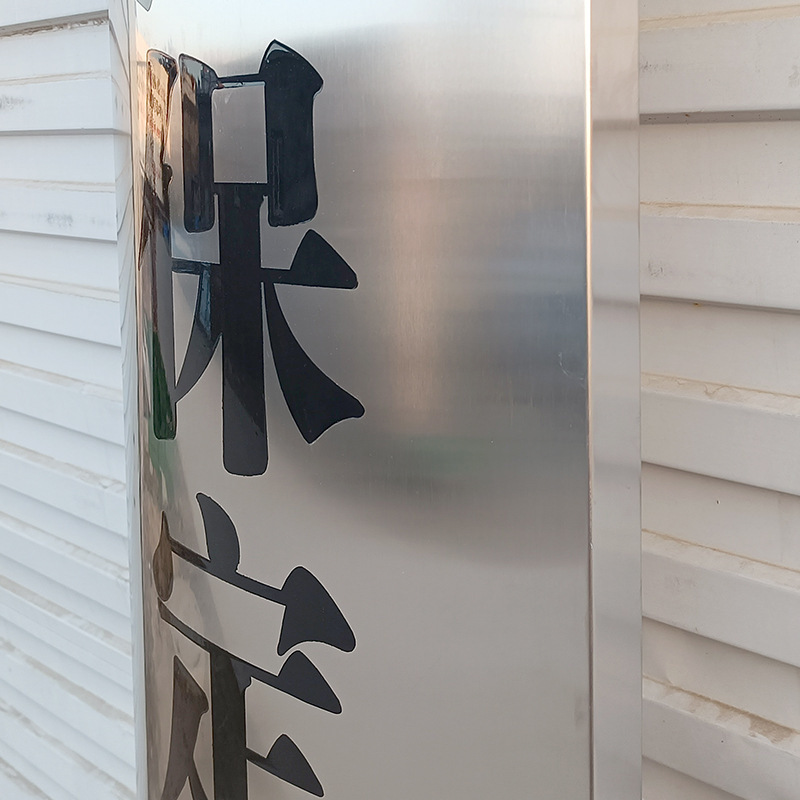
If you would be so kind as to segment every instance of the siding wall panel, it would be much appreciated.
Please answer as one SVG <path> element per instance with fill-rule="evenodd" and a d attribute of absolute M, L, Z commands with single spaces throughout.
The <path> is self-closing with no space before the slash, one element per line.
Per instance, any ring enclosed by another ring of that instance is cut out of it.
<path fill-rule="evenodd" d="M 136 781 L 133 711 L 133 675 L 129 556 L 130 507 L 125 394 L 123 390 L 123 354 L 128 342 L 121 333 L 120 275 L 130 271 L 128 191 L 119 189 L 131 181 L 127 3 L 107 0 L 7 0 L 0 8 L 0 243 L 4 257 L 0 273 L 0 795 L 18 800 L 133 799 Z"/>
<path fill-rule="evenodd" d="M 56 234 L 45 236 L 32 233 L 3 231 L 0 224 L 0 245 L 3 255 L 1 273 L 31 281 L 36 280 L 66 284 L 72 286 L 116 293 L 118 289 L 117 258 L 117 241 L 87 241 Z"/>
<path fill-rule="evenodd" d="M 800 202 L 797 190 L 800 76 L 795 46 L 800 32 L 800 3 L 774 0 L 641 0 L 641 163 L 643 434 L 644 792 L 644 800 L 792 800 L 800 795 L 800 648 L 796 621 L 800 612 L 800 391 L 798 349 L 800 326 Z"/>

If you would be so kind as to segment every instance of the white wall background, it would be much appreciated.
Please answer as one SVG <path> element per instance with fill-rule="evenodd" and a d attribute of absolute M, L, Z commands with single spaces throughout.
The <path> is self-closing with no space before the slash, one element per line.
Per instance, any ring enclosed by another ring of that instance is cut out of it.
<path fill-rule="evenodd" d="M 800 796 L 800 213 L 800 5 L 786 0 L 641 0 L 641 167 L 643 431 L 644 733 L 646 800 L 797 800 Z"/>
<path fill-rule="evenodd" d="M 641 0 L 642 211 L 643 504 L 645 760 L 645 800 L 796 800 L 800 795 L 800 4 L 781 0 Z M 135 785 L 129 561 L 135 450 L 130 422 L 132 234 L 126 1 L 122 0 L 0 0 L 0 797 L 12 800 L 133 798 Z"/>
<path fill-rule="evenodd" d="M 124 424 L 123 364 L 129 364 L 131 325 L 125 320 L 126 342 L 121 337 L 123 310 L 130 305 L 131 252 L 130 163 L 127 12 L 124 0 L 0 0 L 0 799 L 102 800 L 133 797 L 135 785 L 129 561 L 129 523 L 134 493 L 126 491 L 126 454 L 135 455 Z"/>

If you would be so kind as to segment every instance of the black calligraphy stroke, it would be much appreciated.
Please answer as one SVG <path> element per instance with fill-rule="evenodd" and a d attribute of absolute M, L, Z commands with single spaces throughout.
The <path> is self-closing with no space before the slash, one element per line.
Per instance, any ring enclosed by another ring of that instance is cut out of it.
<path fill-rule="evenodd" d="M 160 599 L 158 603 L 160 617 L 187 638 L 212 655 L 222 658 L 229 657 L 240 685 L 248 686 L 253 679 L 311 705 L 334 714 L 341 714 L 341 705 L 336 695 L 312 662 L 300 651 L 293 652 L 284 663 L 277 675 L 272 674 L 230 653 L 195 631 L 175 616 Z"/>
<path fill-rule="evenodd" d="M 183 55 L 178 61 L 152 50 L 148 57 L 148 85 L 162 90 L 149 93 L 149 104 L 161 107 L 161 143 L 147 157 L 141 260 L 148 254 L 152 273 L 154 432 L 158 439 L 174 438 L 177 431 L 176 403 L 192 389 L 208 366 L 221 341 L 223 372 L 222 402 L 224 467 L 234 475 L 260 475 L 268 465 L 266 405 L 264 379 L 262 307 L 266 309 L 269 343 L 281 391 L 297 428 L 309 445 L 336 423 L 365 414 L 362 404 L 321 371 L 297 341 L 281 309 L 275 287 L 279 284 L 355 290 L 358 283 L 355 273 L 331 245 L 311 229 L 304 235 L 288 270 L 261 267 L 260 213 L 266 198 L 268 225 L 279 228 L 307 221 L 315 216 L 318 202 L 314 164 L 313 102 L 324 81 L 303 56 L 275 41 L 267 48 L 258 73 L 221 77 L 199 60 Z M 267 184 L 215 182 L 212 99 L 214 90 L 250 84 L 264 85 L 266 112 Z M 172 173 L 164 158 L 171 89 L 180 74 L 184 191 L 184 227 L 193 234 L 213 229 L 218 208 L 220 264 L 171 258 L 168 184 Z M 179 378 L 175 381 L 172 272 L 198 275 L 198 288 L 191 334 Z M 163 183 L 160 193 L 148 184 L 149 176 L 159 174 Z"/>
<path fill-rule="evenodd" d="M 207 559 L 171 537 L 165 514 L 162 518 L 161 538 L 153 558 L 157 590 L 164 601 L 171 595 L 172 568 L 170 557 L 172 553 L 205 572 L 248 593 L 284 606 L 285 610 L 277 649 L 278 655 L 282 655 L 303 642 L 319 642 L 350 653 L 356 645 L 354 633 L 332 597 L 311 572 L 300 566 L 293 569 L 279 589 L 243 575 L 238 571 L 240 553 L 238 536 L 234 525 L 227 513 L 212 498 L 200 493 L 196 496 L 204 522 L 208 556 Z"/>
<path fill-rule="evenodd" d="M 173 557 L 179 557 L 202 571 L 257 597 L 285 606 L 277 652 L 281 656 L 300 643 L 318 641 L 348 652 L 356 647 L 354 633 L 330 595 L 309 571 L 297 566 L 279 589 L 240 574 L 240 544 L 235 526 L 222 507 L 205 494 L 196 495 L 202 515 L 208 556 L 203 556 L 172 538 L 166 514 L 162 513 L 160 539 L 152 558 L 154 582 L 159 596 L 158 607 L 161 618 L 174 629 L 209 654 L 211 681 L 211 717 L 213 760 L 214 797 L 223 800 L 247 800 L 247 766 L 248 762 L 316 796 L 323 796 L 323 789 L 308 761 L 290 737 L 281 734 L 264 757 L 247 747 L 245 692 L 254 680 L 332 714 L 342 711 L 341 702 L 320 672 L 301 651 L 292 651 L 276 675 L 229 652 L 181 620 L 166 604 L 174 590 Z M 194 800 L 207 800 L 198 775 L 193 755 L 201 718 L 210 706 L 207 697 L 176 658 L 174 673 L 173 725 L 168 768 L 161 800 L 176 800 L 188 780 Z"/>
<path fill-rule="evenodd" d="M 173 659 L 173 698 L 169 754 L 167 771 L 160 800 L 177 800 L 188 780 L 193 800 L 208 800 L 200 779 L 194 756 L 201 720 L 209 708 L 208 698 L 177 656 Z"/>
<path fill-rule="evenodd" d="M 279 735 L 265 758 L 247 747 L 245 691 L 253 678 L 260 679 L 247 665 L 220 648 L 209 643 L 170 614 L 160 601 L 161 616 L 209 652 L 211 677 L 211 709 L 214 800 L 248 800 L 247 766 L 249 762 L 283 780 L 316 796 L 323 797 L 323 788 L 310 765 L 292 739 L 285 734 Z M 193 800 L 208 800 L 200 779 L 194 757 L 201 719 L 209 707 L 208 698 L 177 656 L 174 661 L 172 723 L 168 767 L 160 800 L 177 800 L 188 780 Z"/>

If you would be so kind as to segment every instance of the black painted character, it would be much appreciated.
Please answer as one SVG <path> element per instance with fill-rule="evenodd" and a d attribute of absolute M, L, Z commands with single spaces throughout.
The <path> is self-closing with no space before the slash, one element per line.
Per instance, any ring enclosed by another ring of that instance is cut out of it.
<path fill-rule="evenodd" d="M 350 289 L 357 288 L 357 275 L 322 236 L 310 229 L 302 239 L 288 270 L 261 267 L 260 212 L 266 197 L 268 224 L 273 227 L 291 226 L 314 218 L 318 202 L 314 161 L 313 102 L 324 81 L 304 57 L 276 41 L 267 48 L 258 73 L 223 77 L 198 60 L 182 54 L 178 62 L 162 52 L 149 51 L 147 69 L 147 124 L 143 216 L 140 263 L 149 265 L 152 300 L 153 429 L 158 439 L 174 439 L 177 429 L 176 403 L 200 380 L 221 340 L 222 364 L 223 463 L 228 473 L 259 476 L 268 465 L 262 311 L 265 307 L 270 346 L 281 390 L 297 427 L 309 445 L 337 422 L 364 415 L 363 405 L 320 370 L 297 342 L 280 307 L 275 284 Z M 249 88 L 264 87 L 266 174 L 244 182 L 216 174 L 211 97 L 216 90 Z M 218 223 L 219 264 L 172 258 L 169 187 L 173 172 L 165 158 L 171 90 L 180 76 L 185 229 L 190 233 L 209 231 Z M 194 318 L 187 350 L 177 382 L 174 358 L 172 272 L 196 274 L 199 280 Z"/>
<path fill-rule="evenodd" d="M 204 557 L 171 537 L 166 515 L 162 515 L 161 539 L 152 559 L 160 617 L 209 654 L 214 797 L 223 800 L 247 800 L 247 768 L 248 762 L 314 795 L 323 797 L 323 789 L 311 766 L 291 738 L 284 734 L 278 737 L 265 757 L 246 747 L 245 694 L 253 679 L 330 713 L 342 712 L 338 697 L 311 661 L 299 650 L 292 651 L 276 676 L 230 653 L 183 623 L 166 605 L 173 591 L 173 555 L 207 573 L 244 591 L 285 607 L 277 651 L 280 655 L 305 642 L 320 642 L 350 653 L 355 647 L 355 636 L 339 608 L 320 582 L 305 568 L 296 566 L 279 589 L 249 578 L 239 572 L 239 543 L 236 529 L 224 510 L 212 499 L 202 494 L 196 495 L 203 518 L 208 556 Z M 177 656 L 174 661 L 172 726 L 168 764 L 161 800 L 177 800 L 188 780 L 193 800 L 207 800 L 193 757 L 202 716 L 209 710 L 209 700 Z"/>

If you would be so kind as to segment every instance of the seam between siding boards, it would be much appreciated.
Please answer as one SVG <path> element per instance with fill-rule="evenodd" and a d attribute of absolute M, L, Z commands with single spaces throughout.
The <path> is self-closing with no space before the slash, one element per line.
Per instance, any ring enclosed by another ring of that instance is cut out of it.
<path fill-rule="evenodd" d="M 685 28 L 695 28 L 723 24 L 732 24 L 763 20 L 771 21 L 779 19 L 794 18 L 800 16 L 800 4 L 789 6 L 775 6 L 766 8 L 704 13 L 693 15 L 681 15 L 641 19 L 640 24 L 640 33 L 666 29 L 671 30 Z"/>
<path fill-rule="evenodd" d="M 46 20 L 37 20 L 14 25 L 0 27 L 0 39 L 13 36 L 22 36 L 45 32 L 91 26 L 99 26 L 108 24 L 109 16 L 107 11 L 99 11 L 65 17 L 53 18 Z"/>
<path fill-rule="evenodd" d="M 701 111 L 679 112 L 648 113 L 640 115 L 640 124 L 645 125 L 703 124 L 712 123 L 780 122 L 785 121 L 800 121 L 800 109 L 795 108 L 748 111 L 723 111 L 705 112 Z"/>

